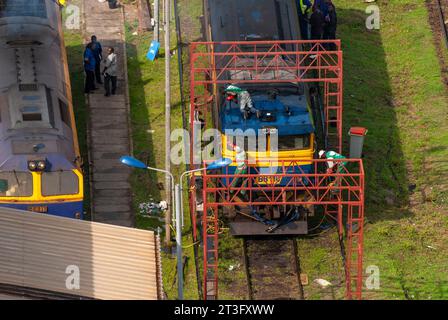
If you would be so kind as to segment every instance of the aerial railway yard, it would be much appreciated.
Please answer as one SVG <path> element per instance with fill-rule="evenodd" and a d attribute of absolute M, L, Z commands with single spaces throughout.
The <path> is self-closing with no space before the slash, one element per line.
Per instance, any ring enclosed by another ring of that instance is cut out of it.
<path fill-rule="evenodd" d="M 406 202 L 408 184 L 414 183 L 414 172 L 419 172 L 412 166 L 418 166 L 419 160 L 409 156 L 423 138 L 419 135 L 412 139 L 406 137 L 416 129 L 405 124 L 415 122 L 419 128 L 428 128 L 425 117 L 443 120 L 443 113 L 437 113 L 444 104 L 444 93 L 436 83 L 438 76 L 438 70 L 431 74 L 434 80 L 431 84 L 423 81 L 421 90 L 411 91 L 404 89 L 399 79 L 413 83 L 419 82 L 423 62 L 419 58 L 422 54 L 428 62 L 427 69 L 436 63 L 432 54 L 432 38 L 422 20 L 426 18 L 420 2 L 411 1 L 407 4 L 393 4 L 380 7 L 385 21 L 381 38 L 378 31 L 364 31 L 365 5 L 348 1 L 338 2 L 341 17 L 340 30 L 344 54 L 345 91 L 344 96 L 346 125 L 362 125 L 364 120 L 372 135 L 368 140 L 365 158 L 368 191 L 365 195 L 367 213 L 365 261 L 367 265 L 378 265 L 384 278 L 382 282 L 383 289 L 367 291 L 364 284 L 362 290 L 366 297 L 409 298 L 420 293 L 425 298 L 438 282 L 443 288 L 446 281 L 441 274 L 430 270 L 442 270 L 445 254 L 440 255 L 414 243 L 415 233 L 422 243 L 438 243 L 438 248 L 444 248 L 437 236 L 427 235 L 427 218 L 434 222 L 439 235 L 444 233 L 437 227 L 445 224 L 438 213 L 438 205 L 429 210 L 428 204 L 418 205 L 411 215 L 401 202 Z M 328 298 L 345 298 L 344 270 L 341 266 L 345 256 L 341 256 L 338 232 L 330 232 L 313 238 L 301 238 L 297 239 L 301 270 L 310 277 L 309 285 L 304 286 L 304 295 L 312 299 L 327 298 L 312 280 L 318 278 L 328 279 L 334 284 L 337 295 Z M 207 278 L 208 271 L 201 274 L 199 282 L 203 286 L 210 280 L 208 289 L 202 290 L 204 294 L 210 293 L 209 298 L 217 298 L 219 279 L 232 277 L 232 271 L 227 271 L 228 263 L 244 262 L 244 250 L 237 250 L 239 259 L 212 261 L 198 269 L 212 269 Z M 209 224 L 207 228 L 198 228 L 196 236 L 203 230 L 219 232 L 219 238 L 213 234 L 204 243 L 207 251 L 202 257 L 207 255 L 224 257 L 235 252 L 218 253 L 219 247 L 209 247 L 221 241 L 228 241 L 228 231 L 219 230 L 218 211 L 208 217 L 193 214 L 200 226 Z M 189 35 L 190 29 L 200 24 L 194 19 L 202 14 L 196 9 L 202 6 L 202 1 L 179 1 L 181 28 L 184 38 L 190 41 L 200 38 L 199 34 Z M 249 290 L 246 274 L 242 283 L 244 294 L 235 296 L 234 288 L 241 286 L 237 279 L 220 287 L 220 296 L 235 298 L 247 298 L 251 289 L 253 298 L 257 298 L 257 268 L 249 270 L 249 278 L 253 283 Z M 431 110 L 417 108 L 413 98 L 419 101 L 432 100 L 436 107 Z M 286 249 L 291 258 L 288 266 L 282 270 L 290 275 L 289 279 L 296 279 L 291 250 Z M 186 88 L 191 79 L 191 54 L 182 61 L 190 67 L 184 71 Z M 425 121 L 406 114 L 408 106 L 418 109 Z M 414 64 L 404 63 L 409 56 L 403 56 L 400 52 L 402 46 L 411 48 L 407 52 Z M 151 113 L 150 124 L 162 126 L 156 114 Z M 425 47 L 422 52 L 412 38 L 424 39 Z M 442 135 L 446 127 L 443 121 L 436 125 Z M 207 102 L 202 97 L 196 98 L 192 95 L 191 101 Z M 348 128 L 341 126 L 341 136 L 346 134 Z M 402 30 L 406 32 L 390 34 L 389 30 Z M 249 268 L 251 261 L 251 252 L 246 256 Z M 430 197 L 425 186 L 421 186 L 426 197 Z M 394 21 L 403 13 L 405 18 L 399 18 L 399 26 Z M 433 265 L 435 269 L 425 268 L 421 265 Z M 163 148 L 155 146 L 155 150 L 163 153 Z M 404 165 L 404 157 L 413 158 Z M 240 240 L 240 249 L 244 249 L 244 241 Z M 346 149 L 347 138 L 341 140 Z M 285 261 L 272 261 L 280 264 L 284 266 Z M 140 55 L 145 55 L 145 43 Z M 428 280 L 424 284 L 416 278 Z M 208 72 L 209 79 L 213 77 L 213 72 Z M 387 103 L 380 97 L 389 97 Z M 408 270 L 416 270 L 415 274 L 410 274 Z M 407 169 L 411 183 L 406 178 Z M 432 217 L 425 213 L 432 210 Z M 300 293 L 292 298 L 301 298 Z M 329 261 L 330 267 L 323 267 Z M 290 289 L 296 290 L 295 283 Z M 412 30 L 406 38 L 407 30 Z M 432 134 L 430 130 L 426 130 L 426 134 Z M 364 275 L 366 270 L 358 270 Z M 380 82 L 372 79 L 385 79 Z M 357 230 L 349 227 L 345 230 Z M 441 143 L 434 139 L 434 144 Z M 413 202 L 416 195 L 411 195 Z M 232 205 L 229 200 L 225 205 Z M 413 214 L 417 219 L 410 219 Z M 415 251 L 420 255 L 415 258 Z M 191 297 L 197 298 L 195 292 Z"/>
<path fill-rule="evenodd" d="M 325 117 L 329 128 L 334 130 L 330 145 L 348 155 L 347 133 L 349 126 L 365 125 L 370 129 L 361 170 L 342 172 L 342 193 L 334 195 L 328 182 L 332 177 L 323 173 L 324 162 L 314 164 L 319 168 L 312 173 L 298 172 L 292 188 L 312 193 L 316 199 L 296 199 L 277 197 L 280 188 L 269 184 L 264 188 L 275 195 L 264 201 L 274 206 L 318 205 L 317 216 L 308 220 L 310 230 L 316 228 L 315 233 L 272 239 L 247 237 L 228 240 L 233 236 L 223 221 L 229 222 L 225 215 L 230 209 L 243 206 L 250 219 L 255 221 L 250 209 L 261 205 L 253 200 L 256 182 L 254 171 L 240 176 L 247 181 L 246 186 L 232 187 L 218 182 L 227 179 L 227 175 L 214 172 L 206 173 L 199 196 L 190 189 L 194 237 L 185 232 L 186 247 L 197 245 L 199 249 L 199 290 L 195 290 L 191 251 L 187 251 L 189 260 L 184 266 L 189 283 L 187 298 L 276 299 L 313 299 L 370 298 L 415 299 L 446 298 L 448 280 L 445 276 L 446 262 L 446 194 L 444 176 L 446 133 L 446 89 L 440 86 L 441 81 L 428 25 L 421 23 L 427 16 L 420 2 L 410 0 L 403 4 L 380 4 L 384 21 L 381 31 L 364 31 L 365 4 L 342 0 L 336 1 L 340 15 L 341 50 L 344 54 L 344 124 L 336 115 Z M 155 69 L 136 67 L 148 63 L 144 58 L 147 42 L 152 36 L 150 32 L 130 38 L 133 20 L 127 20 L 127 50 L 138 52 L 128 57 L 132 70 L 130 100 L 135 102 L 136 91 L 140 91 L 153 104 L 163 105 L 163 100 L 157 101 L 153 92 L 162 80 Z M 193 111 L 201 111 L 202 120 L 213 122 L 211 115 L 213 94 L 205 97 L 203 89 L 221 85 L 220 71 L 204 64 L 196 69 L 197 74 L 206 70 L 207 76 L 192 77 L 187 71 L 183 82 L 203 87 L 191 96 Z M 197 36 L 189 38 L 188 31 L 199 14 L 191 9 L 203 4 L 200 0 L 179 0 L 181 28 L 186 38 L 198 40 Z M 129 200 L 119 199 L 126 217 L 117 219 L 118 210 L 108 218 L 107 199 L 100 203 L 103 214 L 98 216 L 102 222 L 131 225 Z M 447 1 L 435 0 L 431 20 L 440 34 L 444 34 Z M 168 298 L 175 298 L 173 260 L 167 252 L 163 259 L 168 272 L 164 274 Z M 377 266 L 381 272 L 381 289 L 367 289 L 366 268 Z M 138 192 L 148 177 L 139 174 L 126 185 L 126 195 Z M 151 124 L 144 132 L 164 130 L 159 117 L 152 109 L 146 116 Z M 314 280 L 320 278 L 332 281 L 331 295 L 318 286 Z M 163 147 L 155 140 L 147 139 L 146 143 L 155 144 L 149 148 L 156 155 L 163 154 Z M 138 215 L 137 227 L 144 228 L 156 226 Z M 308 178 L 315 181 L 305 187 L 296 181 Z M 190 64 L 184 50 L 184 64 L 194 69 L 194 59 Z M 142 155 L 142 144 L 140 140 L 136 145 L 136 155 Z M 342 89 L 342 81 L 336 93 L 322 90 L 322 94 L 337 95 Z M 309 283 L 301 285 L 300 273 L 306 274 Z M 132 130 L 141 125 L 133 113 Z M 326 52 L 319 48 L 318 59 L 325 60 Z M 316 67 L 309 56 L 303 66 Z M 234 68 L 251 67 L 241 60 Z M 273 68 L 280 72 L 286 65 L 276 64 Z M 106 120 L 97 115 L 96 127 Z M 273 215 L 283 212 L 278 208 L 266 214 Z M 113 187 L 114 181 L 106 181 L 102 186 Z M 316 223 L 322 215 L 326 217 L 325 223 Z M 268 66 L 261 64 L 256 66 L 258 72 Z M 158 161 L 150 154 L 148 164 Z M 278 46 L 277 57 L 285 55 Z M 240 196 L 241 191 L 249 192 L 249 197 Z M 422 41 L 424 48 L 420 48 L 415 38 Z M 229 54 L 236 62 L 239 54 Z M 305 57 L 316 52 L 301 52 Z M 105 155 L 117 158 L 118 152 Z M 239 52 L 238 44 L 234 44 L 234 52 Z M 339 104 L 329 107 L 339 111 Z M 353 174 L 360 183 L 351 181 Z M 222 242 L 236 244 L 232 248 Z M 133 210 L 139 205 L 134 199 Z M 402 47 L 409 48 L 403 55 Z M 358 241 L 364 240 L 364 248 Z M 3 299 L 11 296 L 6 292 Z M 140 47 L 132 47 L 136 42 Z M 203 203 L 195 203 L 202 198 Z M 198 297 L 197 291 L 204 293 Z"/>

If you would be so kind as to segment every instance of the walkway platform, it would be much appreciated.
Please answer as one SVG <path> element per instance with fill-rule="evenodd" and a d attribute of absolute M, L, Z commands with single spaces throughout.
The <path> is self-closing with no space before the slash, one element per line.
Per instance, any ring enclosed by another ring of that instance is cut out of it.
<path fill-rule="evenodd" d="M 118 88 L 116 96 L 104 97 L 105 92 L 103 86 L 97 84 L 98 90 L 88 96 L 89 116 L 89 152 L 90 168 L 92 215 L 94 221 L 130 227 L 134 225 L 134 217 L 131 206 L 131 186 L 129 182 L 131 170 L 119 163 L 119 158 L 123 155 L 132 154 L 132 145 L 130 137 L 129 112 L 126 58 L 124 32 L 124 16 L 122 8 L 114 9 L 109 9 L 107 2 L 103 3 L 96 1 L 84 0 L 84 34 L 86 41 L 94 34 L 103 47 L 103 59 L 107 54 L 107 47 L 114 47 L 118 60 Z"/>

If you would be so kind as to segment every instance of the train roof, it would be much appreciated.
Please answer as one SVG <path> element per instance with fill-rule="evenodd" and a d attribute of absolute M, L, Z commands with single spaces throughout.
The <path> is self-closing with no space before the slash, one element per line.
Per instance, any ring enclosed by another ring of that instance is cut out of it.
<path fill-rule="evenodd" d="M 63 154 L 46 154 L 39 157 L 39 154 L 33 155 L 36 160 L 46 160 L 48 165 L 47 171 L 53 171 L 51 172 L 60 171 L 70 171 L 74 169 L 73 163 L 68 160 Z M 27 172 L 29 171 L 28 166 L 28 162 L 30 159 L 30 155 L 9 155 L 0 165 L 0 171 L 8 171 Z"/>
<path fill-rule="evenodd" d="M 207 3 L 208 14 L 210 18 L 211 36 L 213 41 L 279 40 L 290 40 L 299 39 L 300 35 L 298 22 L 296 0 L 208 0 Z"/>
<path fill-rule="evenodd" d="M 59 5 L 53 0 L 1 0 L 0 5 L 0 69 L 2 73 L 0 80 L 0 170 L 27 170 L 27 159 L 49 160 L 54 170 L 68 170 L 73 168 L 77 152 L 74 145 L 71 98 L 68 73 L 61 29 L 61 14 Z M 38 151 L 34 150 L 36 145 L 42 146 Z"/>
<path fill-rule="evenodd" d="M 253 115 L 247 119 L 243 118 L 238 105 L 233 102 L 227 102 L 221 115 L 221 126 L 223 133 L 227 130 L 235 130 L 236 135 L 243 134 L 247 134 L 248 130 L 254 130 L 257 135 L 259 130 L 266 128 L 277 128 L 279 136 L 292 135 L 297 135 L 313 133 L 315 131 L 310 114 L 305 96 L 303 95 L 299 96 L 295 95 L 279 96 L 274 100 L 270 99 L 266 94 L 256 94 L 252 96 L 255 109 L 261 110 L 264 115 L 260 119 Z M 270 120 L 265 114 L 269 113 L 273 116 Z"/>

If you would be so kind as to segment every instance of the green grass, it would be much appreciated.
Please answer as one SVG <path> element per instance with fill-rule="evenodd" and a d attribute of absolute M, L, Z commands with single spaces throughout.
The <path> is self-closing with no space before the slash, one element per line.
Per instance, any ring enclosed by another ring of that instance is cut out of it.
<path fill-rule="evenodd" d="M 84 75 L 83 60 L 82 58 L 84 50 L 83 38 L 80 30 L 70 30 L 64 29 L 64 39 L 67 52 L 72 92 L 73 104 L 78 135 L 80 151 L 83 160 L 85 164 L 84 169 L 84 209 L 87 214 L 88 215 L 84 218 L 88 220 L 90 215 L 90 208 L 89 175 L 87 161 L 88 157 L 87 134 L 87 121 L 88 117 L 84 91 Z M 76 5 L 80 5 L 80 0 L 72 0 L 71 3 Z M 63 11 L 63 17 L 65 20 L 65 11 Z"/>
<path fill-rule="evenodd" d="M 131 117 L 133 133 L 134 155 L 152 167 L 165 168 L 165 95 L 164 91 L 165 85 L 165 54 L 163 42 L 157 59 L 153 63 L 145 58 L 150 43 L 153 38 L 152 31 L 133 35 L 137 26 L 137 21 L 127 21 L 126 35 L 128 58 L 129 86 L 131 109 Z M 138 214 L 138 205 L 143 202 L 158 201 L 165 198 L 165 191 L 158 189 L 157 182 L 165 184 L 165 177 L 149 171 L 134 171 L 132 178 L 134 209 Z M 185 270 L 185 299 L 198 299 L 194 260 L 190 222 L 187 216 L 184 232 L 184 254 L 187 258 L 187 264 Z M 182 119 L 180 99 L 179 76 L 177 58 L 174 54 L 171 58 L 171 125 L 172 129 L 182 128 Z M 163 268 L 164 288 L 169 299 L 177 298 L 176 267 L 176 261 L 171 254 L 163 253 Z M 164 223 L 158 217 L 150 218 L 137 215 L 137 227 L 147 229 L 154 230 L 158 227 L 164 229 Z M 180 171 L 185 169 L 184 165 L 176 166 L 172 164 L 172 169 L 177 181 Z M 176 45 L 175 33 L 173 30 L 171 47 L 173 51 Z M 185 207 L 189 207 L 186 200 Z"/>
<path fill-rule="evenodd" d="M 367 188 L 366 218 L 369 222 L 365 230 L 365 267 L 376 264 L 381 270 L 381 289 L 377 291 L 366 291 L 366 298 L 409 299 L 446 299 L 448 295 L 448 277 L 444 271 L 448 262 L 446 200 L 446 172 L 448 164 L 444 159 L 448 154 L 448 124 L 446 120 L 447 98 L 424 3 L 420 1 L 406 0 L 380 3 L 382 23 L 380 31 L 369 31 L 364 28 L 366 4 L 342 0 L 337 2 L 339 18 L 339 34 L 343 41 L 345 76 L 344 118 L 345 132 L 352 126 L 361 125 L 369 129 L 365 146 L 365 161 Z M 316 239 L 311 242 L 303 240 L 301 253 L 308 272 L 315 274 L 316 266 L 312 263 L 320 251 L 311 243 L 320 241 Z M 317 274 L 324 278 L 332 278 L 334 273 L 323 270 Z M 407 190 L 410 184 L 418 185 L 413 194 Z M 339 255 L 336 249 L 331 255 Z"/>

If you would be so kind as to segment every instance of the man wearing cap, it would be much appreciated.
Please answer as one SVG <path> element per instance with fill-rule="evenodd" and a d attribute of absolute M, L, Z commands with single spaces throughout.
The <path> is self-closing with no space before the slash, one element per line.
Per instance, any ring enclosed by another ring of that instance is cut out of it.
<path fill-rule="evenodd" d="M 328 168 L 327 170 L 327 174 L 333 174 L 335 169 L 336 173 L 336 174 L 340 174 L 344 172 L 343 171 L 347 163 L 346 161 L 341 162 L 341 161 L 336 162 L 332 161 L 327 161 Z M 347 159 L 344 156 L 337 153 L 333 151 L 326 151 L 323 150 L 319 151 L 319 158 L 321 159 L 325 157 L 328 160 L 338 160 Z M 331 182 L 329 186 L 333 186 L 337 187 L 339 183 L 340 177 L 335 177 L 334 181 Z M 333 192 L 337 192 L 339 190 L 330 190 Z"/>
<path fill-rule="evenodd" d="M 237 98 L 237 103 L 239 103 L 241 113 L 243 114 L 244 120 L 248 118 L 250 114 L 256 114 L 260 118 L 260 112 L 253 106 L 253 102 L 250 95 L 248 91 L 233 85 L 229 85 L 225 90 L 227 97 L 227 101 L 233 101 Z"/>
<path fill-rule="evenodd" d="M 327 152 L 323 150 L 322 150 L 320 151 L 319 152 L 319 158 L 321 159 L 325 156 L 326 159 L 331 160 L 337 160 L 346 159 L 346 157 L 337 153 L 334 151 L 329 151 Z M 336 168 L 336 173 L 341 173 L 347 162 L 339 162 L 327 161 L 328 169 L 327 168 L 327 173 L 333 173 L 335 166 Z"/>

